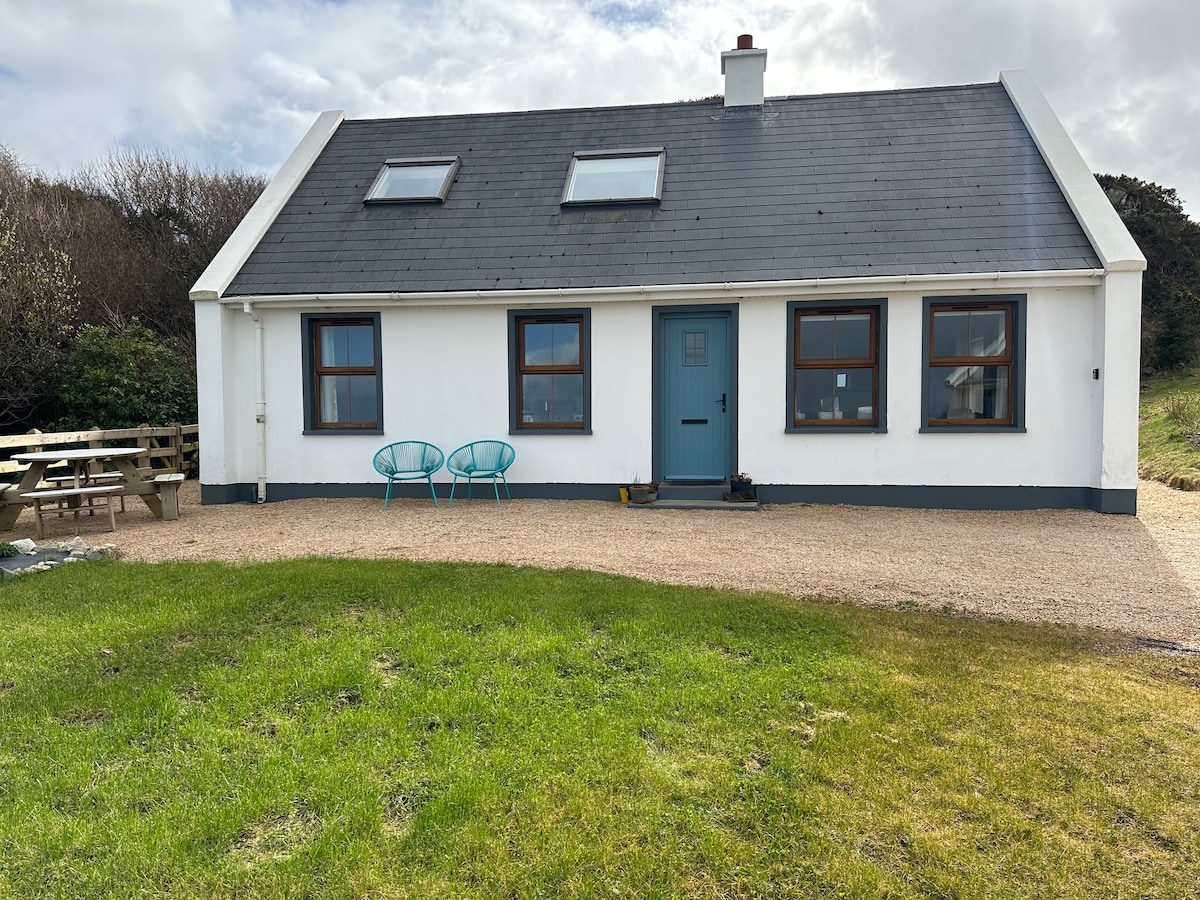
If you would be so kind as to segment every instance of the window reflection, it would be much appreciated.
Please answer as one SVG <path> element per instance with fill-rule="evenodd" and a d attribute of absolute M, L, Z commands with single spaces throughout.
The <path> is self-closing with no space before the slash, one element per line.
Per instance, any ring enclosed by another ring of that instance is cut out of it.
<path fill-rule="evenodd" d="M 565 202 L 577 202 L 615 200 L 652 199 L 657 197 L 659 177 L 663 154 L 657 153 L 650 155 L 610 158 L 575 158 L 565 198 Z"/>

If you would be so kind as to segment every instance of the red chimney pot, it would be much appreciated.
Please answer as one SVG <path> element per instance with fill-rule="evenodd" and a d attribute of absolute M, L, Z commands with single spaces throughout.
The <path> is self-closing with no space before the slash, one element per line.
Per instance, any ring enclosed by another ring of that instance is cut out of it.
<path fill-rule="evenodd" d="M 737 42 L 737 50 L 744 50 L 753 49 L 753 36 L 749 34 L 738 35 Z"/>

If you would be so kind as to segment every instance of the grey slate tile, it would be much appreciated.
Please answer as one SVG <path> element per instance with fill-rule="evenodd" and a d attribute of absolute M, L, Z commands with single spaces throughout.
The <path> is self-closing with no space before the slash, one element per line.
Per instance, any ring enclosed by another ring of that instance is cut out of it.
<path fill-rule="evenodd" d="M 630 107 L 380 120 L 344 121 L 231 285 L 229 294 L 379 291 L 529 289 L 859 275 L 1096 267 L 1100 264 L 1000 84 L 768 100 L 763 113 L 726 113 L 718 100 Z M 656 207 L 569 209 L 558 204 L 573 151 L 662 145 L 668 152 L 662 201 Z M 460 155 L 460 173 L 444 204 L 364 207 L 362 197 L 386 157 Z"/>

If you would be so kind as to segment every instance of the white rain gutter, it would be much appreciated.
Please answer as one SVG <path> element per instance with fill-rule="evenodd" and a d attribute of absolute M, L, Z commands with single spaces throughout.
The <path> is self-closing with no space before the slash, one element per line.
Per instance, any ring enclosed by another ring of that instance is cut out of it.
<path fill-rule="evenodd" d="M 244 300 L 243 311 L 251 317 L 255 324 L 255 354 L 257 389 L 255 412 L 257 435 L 257 502 L 261 504 L 266 502 L 267 496 L 266 416 L 265 362 L 264 326 L 261 316 L 255 309 L 253 303 Z"/>
<path fill-rule="evenodd" d="M 415 303 L 422 305 L 470 305 L 503 302 L 535 302 L 560 303 L 565 300 L 608 302 L 659 300 L 696 301 L 778 295 L 860 293 L 871 288 L 906 288 L 933 290 L 989 290 L 1011 281 L 1029 287 L 1057 287 L 1097 285 L 1106 273 L 1105 269 L 1079 269 L 1058 271 L 1039 271 L 798 279 L 785 281 L 730 282 L 692 285 L 644 285 L 620 287 L 477 290 L 426 292 L 313 293 L 220 298 L 221 304 L 238 305 L 251 298 L 254 303 L 280 307 L 310 307 L 314 305 L 330 307 Z"/>

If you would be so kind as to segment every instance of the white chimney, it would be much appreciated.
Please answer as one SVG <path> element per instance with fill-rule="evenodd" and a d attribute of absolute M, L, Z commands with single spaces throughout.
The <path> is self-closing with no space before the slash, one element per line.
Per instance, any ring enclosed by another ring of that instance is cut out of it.
<path fill-rule="evenodd" d="M 753 37 L 747 34 L 738 36 L 736 50 L 721 52 L 721 67 L 725 80 L 724 107 L 739 106 L 762 105 L 764 101 L 764 77 L 767 53 L 766 49 L 757 49 L 753 47 Z"/>

